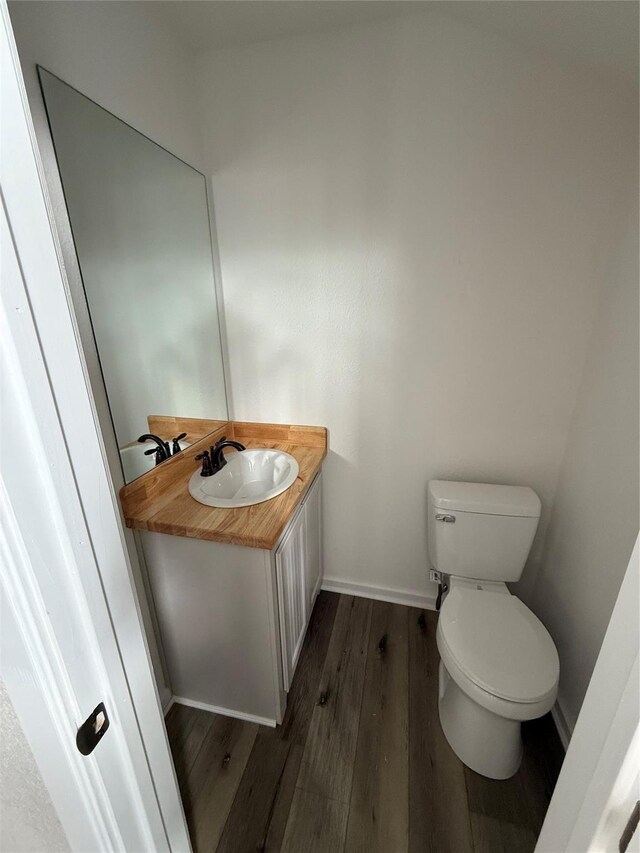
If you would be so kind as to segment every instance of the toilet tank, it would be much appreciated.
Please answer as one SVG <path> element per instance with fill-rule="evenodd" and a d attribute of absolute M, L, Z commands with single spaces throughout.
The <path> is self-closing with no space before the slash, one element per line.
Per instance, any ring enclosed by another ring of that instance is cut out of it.
<path fill-rule="evenodd" d="M 528 487 L 432 480 L 428 488 L 428 544 L 430 561 L 433 568 L 441 572 L 462 577 L 493 581 L 517 581 L 520 577 L 530 550 L 540 517 L 541 503 L 536 493 Z"/>

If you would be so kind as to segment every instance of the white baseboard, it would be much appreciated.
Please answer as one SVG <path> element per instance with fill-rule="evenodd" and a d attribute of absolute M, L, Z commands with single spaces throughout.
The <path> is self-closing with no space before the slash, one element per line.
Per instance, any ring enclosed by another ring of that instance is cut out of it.
<path fill-rule="evenodd" d="M 427 594 L 354 583 L 325 577 L 322 582 L 322 589 L 328 591 L 394 603 L 431 610 L 435 610 L 436 597 Z"/>
<path fill-rule="evenodd" d="M 276 728 L 276 720 L 262 717 L 235 710 L 212 705 L 178 696 L 172 696 L 171 704 L 175 703 L 184 705 L 213 713 L 267 726 Z"/>
<path fill-rule="evenodd" d="M 565 752 L 567 751 L 571 737 L 571 732 L 567 723 L 565 715 L 558 701 L 557 700 L 551 711 L 552 717 Z"/>

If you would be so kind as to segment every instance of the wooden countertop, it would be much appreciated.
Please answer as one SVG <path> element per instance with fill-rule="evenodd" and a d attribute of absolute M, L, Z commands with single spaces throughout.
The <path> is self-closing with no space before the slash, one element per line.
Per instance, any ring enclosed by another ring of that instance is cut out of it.
<path fill-rule="evenodd" d="M 319 470 L 327 451 L 327 430 L 323 427 L 317 427 L 239 422 L 220 422 L 202 421 L 203 427 L 199 431 L 197 420 L 149 416 L 150 430 L 164 438 L 163 420 L 173 435 L 185 431 L 193 438 L 208 428 L 207 433 L 179 455 L 165 462 L 120 489 L 120 498 L 126 525 L 131 528 L 270 550 L 274 547 Z M 287 491 L 273 499 L 252 506 L 229 509 L 210 507 L 199 503 L 188 493 L 188 481 L 200 464 L 193 458 L 223 436 L 239 441 L 248 448 L 271 448 L 286 451 L 296 458 L 300 468 L 297 480 Z"/>

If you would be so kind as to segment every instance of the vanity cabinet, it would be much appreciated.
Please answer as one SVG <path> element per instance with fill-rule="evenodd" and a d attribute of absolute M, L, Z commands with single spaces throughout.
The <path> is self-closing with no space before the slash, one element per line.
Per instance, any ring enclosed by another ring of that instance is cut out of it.
<path fill-rule="evenodd" d="M 299 510 L 290 524 L 275 554 L 276 574 L 278 597 L 284 691 L 289 691 L 313 607 L 321 583 L 321 481 L 318 475 Z"/>
<path fill-rule="evenodd" d="M 314 604 L 322 581 L 321 477 L 319 472 L 273 549 L 269 550 L 145 531 L 141 535 L 172 693 L 177 702 L 273 726 L 283 720 L 287 697 Z"/>

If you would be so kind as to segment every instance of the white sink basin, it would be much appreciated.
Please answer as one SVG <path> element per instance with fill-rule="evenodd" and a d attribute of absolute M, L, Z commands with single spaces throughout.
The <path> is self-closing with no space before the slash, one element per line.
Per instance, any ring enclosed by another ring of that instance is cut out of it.
<path fill-rule="evenodd" d="M 214 507 L 227 508 L 241 507 L 257 504 L 271 499 L 283 493 L 295 482 L 299 471 L 298 463 L 294 457 L 283 451 L 266 449 L 229 452 L 226 465 L 217 473 L 208 477 L 200 477 L 200 470 L 196 471 L 189 481 L 189 492 L 193 498 L 203 504 Z"/>
<path fill-rule="evenodd" d="M 119 449 L 123 470 L 125 482 L 128 483 L 155 467 L 155 453 L 145 457 L 145 452 L 155 445 L 151 442 L 146 442 L 129 445 Z M 179 444 L 181 451 L 190 446 L 188 442 L 180 441 Z"/>

